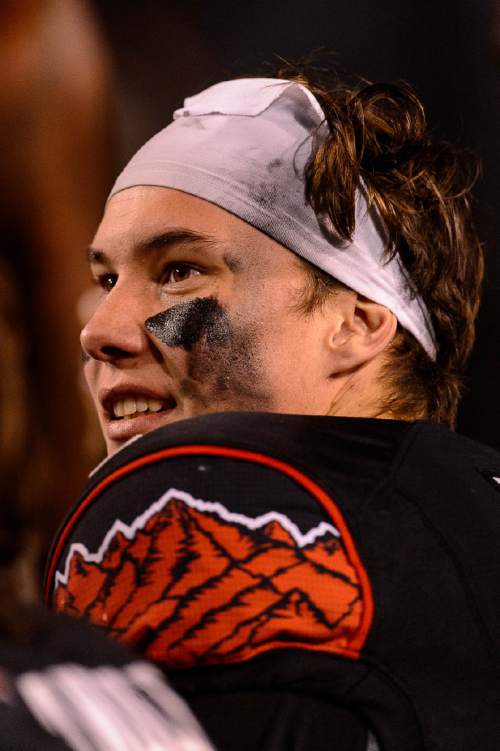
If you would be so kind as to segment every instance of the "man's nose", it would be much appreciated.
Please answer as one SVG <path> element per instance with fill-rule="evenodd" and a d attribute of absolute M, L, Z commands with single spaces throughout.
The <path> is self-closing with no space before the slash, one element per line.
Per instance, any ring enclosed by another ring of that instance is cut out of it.
<path fill-rule="evenodd" d="M 144 321 L 148 316 L 137 304 L 137 299 L 133 296 L 124 294 L 119 288 L 115 286 L 98 305 L 92 316 L 82 330 L 80 337 L 82 350 L 96 360 L 111 362 L 126 358 L 132 358 L 141 354 L 147 346 L 148 339 L 144 327 Z"/>

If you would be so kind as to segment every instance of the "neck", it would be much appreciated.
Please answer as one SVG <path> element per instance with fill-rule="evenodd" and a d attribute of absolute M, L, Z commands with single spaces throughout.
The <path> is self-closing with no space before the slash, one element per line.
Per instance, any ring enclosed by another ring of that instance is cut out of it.
<path fill-rule="evenodd" d="M 382 381 L 381 370 L 383 364 L 380 358 L 376 357 L 356 370 L 336 378 L 335 385 L 335 393 L 327 414 L 332 416 L 355 417 L 386 419 L 394 419 L 395 415 L 383 407 L 385 394 Z M 398 419 L 411 419 L 402 417 L 398 414 Z"/>

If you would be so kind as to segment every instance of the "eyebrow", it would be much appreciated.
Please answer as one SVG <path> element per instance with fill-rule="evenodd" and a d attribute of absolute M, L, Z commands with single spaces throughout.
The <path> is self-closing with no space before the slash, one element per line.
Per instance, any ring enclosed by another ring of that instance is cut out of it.
<path fill-rule="evenodd" d="M 133 251 L 139 255 L 145 255 L 155 251 L 177 245 L 192 245 L 201 246 L 209 248 L 219 247 L 223 244 L 214 237 L 191 230 L 183 228 L 174 228 L 141 240 L 136 243 Z M 110 260 L 104 251 L 91 246 L 87 250 L 87 258 L 89 263 L 106 263 Z M 226 255 L 225 253 L 224 260 L 228 266 Z"/>

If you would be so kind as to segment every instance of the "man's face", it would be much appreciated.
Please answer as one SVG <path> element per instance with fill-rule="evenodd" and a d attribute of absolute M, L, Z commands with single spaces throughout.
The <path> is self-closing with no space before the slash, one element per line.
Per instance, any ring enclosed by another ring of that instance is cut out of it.
<path fill-rule="evenodd" d="M 93 274 L 102 291 L 97 308 L 82 332 L 82 347 L 90 357 L 83 366 L 110 454 L 132 437 L 171 422 L 210 412 L 248 410 L 325 415 L 330 407 L 327 370 L 323 362 L 322 311 L 306 315 L 298 309 L 305 282 L 305 270 L 296 256 L 278 243 L 217 206 L 184 193 L 166 188 L 134 187 L 115 195 L 108 205 L 89 254 Z"/>

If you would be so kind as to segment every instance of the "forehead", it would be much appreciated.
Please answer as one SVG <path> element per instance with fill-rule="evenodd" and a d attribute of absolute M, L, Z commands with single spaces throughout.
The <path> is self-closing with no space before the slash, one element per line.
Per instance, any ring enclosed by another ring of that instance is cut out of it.
<path fill-rule="evenodd" d="M 109 256 L 128 254 L 154 236 L 177 231 L 186 231 L 205 236 L 215 241 L 222 249 L 243 250 L 247 256 L 255 255 L 284 260 L 295 265 L 296 259 L 295 254 L 247 223 L 214 204 L 186 193 L 168 188 L 148 186 L 136 186 L 115 194 L 108 203 L 103 218 L 91 245 Z"/>

